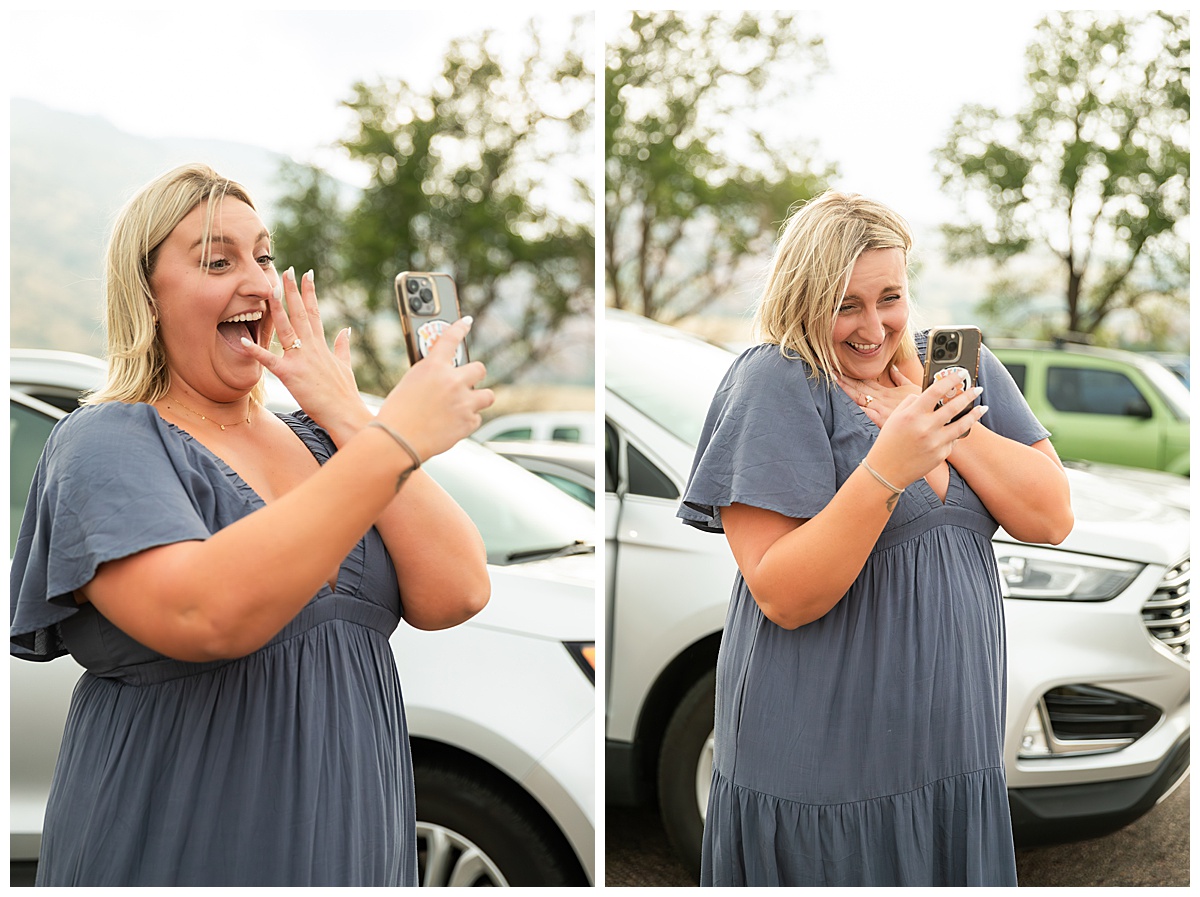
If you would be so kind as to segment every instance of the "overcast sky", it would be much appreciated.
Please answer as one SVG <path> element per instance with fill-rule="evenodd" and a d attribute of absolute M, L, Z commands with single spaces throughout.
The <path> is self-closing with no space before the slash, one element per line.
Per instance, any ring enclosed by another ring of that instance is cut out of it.
<path fill-rule="evenodd" d="M 488 27 L 518 30 L 536 9 L 523 13 L 505 4 L 471 5 L 472 12 L 350 11 L 220 11 L 205 5 L 205 12 L 55 11 L 12 13 L 9 47 L 9 93 L 68 111 L 101 115 L 123 130 L 140 135 L 228 139 L 281 151 L 302 159 L 331 164 L 332 154 L 322 150 L 347 133 L 350 118 L 339 106 L 355 80 L 399 75 L 417 84 L 432 80 L 449 39 Z M 956 110 L 967 100 L 1011 108 L 1018 101 L 1024 50 L 1040 12 L 960 6 L 950 16 L 855 9 L 800 13 L 825 39 L 830 67 L 798 101 L 794 113 L 813 119 L 813 137 L 824 157 L 837 161 L 844 175 L 840 185 L 887 201 L 915 222 L 942 218 L 954 208 L 940 196 L 929 153 L 943 137 Z M 567 12 L 542 13 L 543 31 L 551 34 Z M 611 24 L 603 15 L 593 33 L 600 41 Z"/>

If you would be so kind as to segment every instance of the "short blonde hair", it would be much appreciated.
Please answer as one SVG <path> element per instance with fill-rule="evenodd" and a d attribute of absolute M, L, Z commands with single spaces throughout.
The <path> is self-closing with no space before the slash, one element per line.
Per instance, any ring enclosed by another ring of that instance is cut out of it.
<path fill-rule="evenodd" d="M 783 226 L 766 287 L 755 316 L 755 331 L 763 342 L 777 344 L 784 356 L 803 359 L 814 371 L 829 376 L 840 371 L 832 341 L 833 322 L 843 300 L 854 265 L 863 251 L 898 248 L 905 253 L 906 264 L 912 244 L 911 233 L 906 221 L 885 205 L 858 195 L 829 191 L 794 210 Z M 918 356 L 911 332 L 906 330 L 893 361 L 900 361 Z"/>
<path fill-rule="evenodd" d="M 211 251 L 213 217 L 220 201 L 229 196 L 255 208 L 246 189 L 203 164 L 188 164 L 166 172 L 142 188 L 119 212 L 106 250 L 104 292 L 106 319 L 108 372 L 105 386 L 83 399 L 87 405 L 110 401 L 155 403 L 167 394 L 171 385 L 165 350 L 157 328 L 158 307 L 150 283 L 160 247 L 178 224 L 201 203 L 207 203 L 206 218 L 202 232 L 205 256 Z M 265 382 L 261 379 L 251 392 L 252 399 L 261 403 L 265 397 Z"/>

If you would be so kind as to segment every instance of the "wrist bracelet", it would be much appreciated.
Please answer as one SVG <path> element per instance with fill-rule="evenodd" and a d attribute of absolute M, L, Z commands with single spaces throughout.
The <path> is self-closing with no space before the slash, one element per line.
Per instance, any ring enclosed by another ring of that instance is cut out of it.
<path fill-rule="evenodd" d="M 367 423 L 368 427 L 377 427 L 386 433 L 403 448 L 413 461 L 413 465 L 404 471 L 397 480 L 396 491 L 398 491 L 410 475 L 420 467 L 422 462 L 419 456 L 409 443 L 390 427 L 376 420 Z"/>
<path fill-rule="evenodd" d="M 860 466 L 866 469 L 881 485 L 890 490 L 893 494 L 887 501 L 886 508 L 889 512 L 893 511 L 900 497 L 906 489 L 896 487 L 890 483 L 877 472 L 867 464 L 865 456 L 860 462 Z"/>

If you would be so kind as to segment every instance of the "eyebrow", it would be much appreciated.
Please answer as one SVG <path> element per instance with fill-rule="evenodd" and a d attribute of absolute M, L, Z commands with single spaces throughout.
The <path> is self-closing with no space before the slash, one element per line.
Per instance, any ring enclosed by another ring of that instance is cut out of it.
<path fill-rule="evenodd" d="M 880 289 L 879 296 L 881 297 L 889 293 L 903 292 L 903 287 L 899 285 L 887 285 Z M 842 302 L 851 299 L 862 301 L 862 297 L 856 294 L 846 293 L 842 298 Z"/>
<path fill-rule="evenodd" d="M 213 235 L 210 239 L 210 243 L 219 243 L 227 245 L 236 245 L 237 240 L 221 235 Z M 269 239 L 270 233 L 264 228 L 255 238 L 253 243 L 256 244 L 264 239 Z M 205 238 L 201 236 L 189 246 L 189 251 L 201 245 L 205 242 Z"/>

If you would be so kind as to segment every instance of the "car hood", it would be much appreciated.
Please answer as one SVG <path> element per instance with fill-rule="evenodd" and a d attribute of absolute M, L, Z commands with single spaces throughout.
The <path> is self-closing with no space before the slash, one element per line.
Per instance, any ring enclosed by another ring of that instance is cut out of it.
<path fill-rule="evenodd" d="M 505 631 L 521 635 L 565 641 L 595 641 L 594 585 L 596 576 L 596 556 L 594 552 L 503 566 L 489 565 L 492 593 L 488 606 L 465 625 Z"/>
<path fill-rule="evenodd" d="M 1107 481 L 1116 481 L 1154 499 L 1177 508 L 1190 512 L 1190 478 L 1178 474 L 1085 461 L 1066 461 L 1065 466 L 1101 477 Z"/>
<path fill-rule="evenodd" d="M 1178 494 L 1172 494 L 1165 500 L 1132 479 L 1117 478 L 1068 467 L 1067 472 L 1076 524 L 1071 533 L 1058 548 L 1081 553 L 1167 566 L 1171 566 L 1190 553 L 1190 512 L 1178 506 Z M 998 541 L 1018 542 L 1002 529 L 995 537 Z"/>

